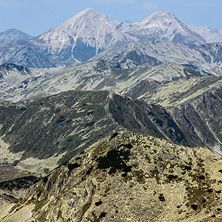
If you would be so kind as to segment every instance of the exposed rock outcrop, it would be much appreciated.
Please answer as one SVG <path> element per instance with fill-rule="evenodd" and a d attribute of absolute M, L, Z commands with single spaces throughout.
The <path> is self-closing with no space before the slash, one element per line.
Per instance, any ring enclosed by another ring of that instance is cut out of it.
<path fill-rule="evenodd" d="M 44 178 L 30 189 L 26 197 L 13 208 L 8 216 L 3 219 L 3 222 L 16 220 L 18 222 L 25 218 L 29 221 L 123 221 L 193 221 L 212 221 L 221 220 L 221 215 L 222 207 L 221 200 L 222 196 L 221 165 L 222 159 L 216 156 L 206 149 L 200 148 L 189 148 L 172 144 L 167 141 L 132 133 L 120 132 L 100 141 L 82 153 L 52 172 L 49 176 Z"/>

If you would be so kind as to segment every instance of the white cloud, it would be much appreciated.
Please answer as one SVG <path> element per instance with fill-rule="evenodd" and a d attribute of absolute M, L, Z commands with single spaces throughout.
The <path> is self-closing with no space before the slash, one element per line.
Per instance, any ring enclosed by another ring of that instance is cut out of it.
<path fill-rule="evenodd" d="M 142 6 L 143 9 L 148 10 L 153 10 L 158 9 L 157 3 L 156 5 L 154 2 L 148 1 L 149 2 L 145 2 Z"/>

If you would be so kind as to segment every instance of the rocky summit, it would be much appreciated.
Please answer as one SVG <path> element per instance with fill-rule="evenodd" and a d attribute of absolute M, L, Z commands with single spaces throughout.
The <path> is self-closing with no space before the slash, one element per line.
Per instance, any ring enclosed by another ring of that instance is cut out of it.
<path fill-rule="evenodd" d="M 2 222 L 15 221 L 19 222 L 28 221 L 73 221 L 77 222 L 94 221 L 147 221 L 170 221 L 168 222 L 179 221 L 193 222 L 200 221 L 221 221 L 222 202 L 221 204 L 222 193 L 221 166 L 222 158 L 216 156 L 206 149 L 200 148 L 191 148 L 175 145 L 167 141 L 134 133 L 120 132 L 112 135 L 96 143 L 83 152 L 53 171 L 49 176 L 45 177 L 36 184 L 30 188 L 25 198 L 12 208 L 7 216 L 1 219 Z"/>

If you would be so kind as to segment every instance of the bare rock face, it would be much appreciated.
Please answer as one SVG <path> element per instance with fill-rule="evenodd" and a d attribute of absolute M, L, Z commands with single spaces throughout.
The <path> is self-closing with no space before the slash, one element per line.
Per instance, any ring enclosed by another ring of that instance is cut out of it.
<path fill-rule="evenodd" d="M 38 182 L 39 180 L 38 178 L 34 176 L 28 176 L 27 172 L 25 177 L 25 172 L 23 172 L 23 178 L 21 172 L 16 172 L 17 174 L 12 170 L 12 172 L 8 172 L 1 172 L 2 168 L 2 166 L 0 166 L 0 170 L 1 178 L 0 186 L 0 220 L 7 215 L 14 206 L 17 203 L 22 200 L 25 196 L 28 188 L 32 185 Z M 11 180 L 5 181 L 4 180 L 4 173 L 7 174 L 6 173 L 13 174 L 14 174 L 14 177 L 19 177 L 20 175 L 20 178 L 15 179 L 11 178 Z"/>
<path fill-rule="evenodd" d="M 26 197 L 14 207 L 11 211 L 2 221 L 24 221 L 24 218 L 28 221 L 130 221 L 210 221 L 214 218 L 221 219 L 221 212 L 222 206 L 220 200 L 222 196 L 221 191 L 222 187 L 221 174 L 221 159 L 205 149 L 199 148 L 193 149 L 181 146 L 178 146 L 163 140 L 132 133 L 120 132 L 98 142 L 81 154 L 71 159 L 71 160 L 52 172 L 49 176 L 44 178 L 30 189 Z"/>

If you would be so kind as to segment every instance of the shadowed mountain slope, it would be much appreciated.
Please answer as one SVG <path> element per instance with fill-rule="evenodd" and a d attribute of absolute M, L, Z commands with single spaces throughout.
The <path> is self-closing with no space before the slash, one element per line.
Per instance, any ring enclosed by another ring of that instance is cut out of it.
<path fill-rule="evenodd" d="M 188 68 L 175 64 L 164 64 L 157 67 L 140 67 L 124 70 L 113 69 L 107 62 L 92 61 L 86 63 L 61 69 L 56 73 L 50 75 L 50 70 L 39 78 L 33 77 L 29 78 L 16 88 L 11 93 L 23 99 L 29 99 L 46 95 L 56 95 L 32 101 L 26 101 L 13 105 L 1 106 L 0 114 L 3 127 L 0 132 L 6 142 L 9 141 L 10 150 L 20 154 L 15 160 L 20 160 L 22 156 L 26 158 L 43 158 L 41 172 L 46 168 L 47 159 L 55 168 L 56 163 L 65 155 L 64 159 L 76 154 L 76 148 L 79 152 L 81 146 L 86 146 L 95 139 L 100 139 L 103 134 L 122 129 L 130 130 L 168 139 L 173 142 L 185 145 L 206 147 L 217 153 L 221 154 L 221 133 L 218 125 L 220 121 L 219 111 L 222 103 L 220 98 L 221 84 L 221 77 L 205 76 Z M 57 94 L 73 88 L 78 89 L 102 90 L 106 89 L 121 92 L 135 99 L 113 93 L 103 92 L 76 92 L 70 91 Z M 189 115 L 189 109 L 184 113 L 184 107 L 192 107 L 193 115 Z M 24 159 L 24 165 L 18 165 L 23 168 L 29 168 Z M 140 98 L 146 101 L 149 105 L 136 99 Z M 211 109 L 200 109 L 196 107 L 211 107 Z M 53 161 L 54 155 L 58 155 L 56 161 Z M 42 139 L 32 139 L 37 136 Z M 30 143 L 25 143 L 28 137 Z M 61 129 L 54 132 L 54 128 Z M 15 118 L 17 122 L 13 127 Z M 216 96 L 214 100 L 212 95 Z M 34 171 L 38 171 L 37 167 Z"/>
<path fill-rule="evenodd" d="M 42 68 L 51 67 L 55 66 L 39 47 L 35 46 L 32 42 L 25 40 L 17 40 L 19 41 L 7 42 L 0 42 L 0 64 L 9 63 L 13 63 L 18 65 L 23 66 L 34 68 Z"/>
<path fill-rule="evenodd" d="M 162 138 L 166 138 L 180 144 L 188 144 L 182 132 L 162 107 L 154 106 L 148 106 L 145 102 L 134 100 L 128 97 L 103 91 L 97 92 L 80 92 L 70 91 L 64 93 L 31 102 L 26 102 L 3 106 L 0 106 L 0 121 L 1 127 L 0 132 L 2 145 L 0 150 L 2 163 L 14 165 L 16 169 L 21 169 L 40 174 L 46 174 L 60 164 L 82 151 L 94 142 L 113 132 L 121 130 L 126 130 L 138 132 Z"/>

